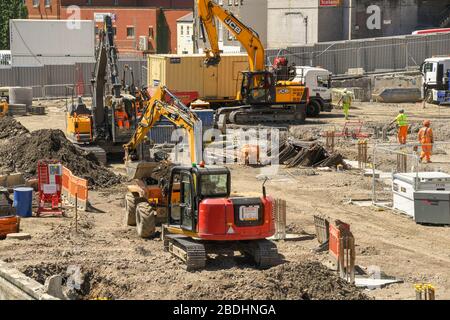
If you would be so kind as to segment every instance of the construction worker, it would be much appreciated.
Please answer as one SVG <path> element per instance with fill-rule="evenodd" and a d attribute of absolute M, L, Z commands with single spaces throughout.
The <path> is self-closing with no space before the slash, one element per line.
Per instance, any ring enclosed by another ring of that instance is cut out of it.
<path fill-rule="evenodd" d="M 398 130 L 398 140 L 400 144 L 406 144 L 408 131 L 408 120 L 403 109 L 401 109 L 400 111 L 399 109 L 399 113 L 397 116 L 389 125 L 389 126 L 396 122 L 397 122 Z"/>
<path fill-rule="evenodd" d="M 423 122 L 423 126 L 419 131 L 418 135 L 418 139 L 421 144 L 421 148 L 422 150 L 420 158 L 422 162 L 425 159 L 427 163 L 431 163 L 431 157 L 433 146 L 434 141 L 433 132 L 431 128 L 430 127 L 431 123 L 430 120 L 426 120 Z"/>
<path fill-rule="evenodd" d="M 344 89 L 343 94 L 341 98 L 338 103 L 338 106 L 342 101 L 343 111 L 345 116 L 345 120 L 348 120 L 350 107 L 351 107 L 352 99 L 352 94 L 346 89 Z"/>

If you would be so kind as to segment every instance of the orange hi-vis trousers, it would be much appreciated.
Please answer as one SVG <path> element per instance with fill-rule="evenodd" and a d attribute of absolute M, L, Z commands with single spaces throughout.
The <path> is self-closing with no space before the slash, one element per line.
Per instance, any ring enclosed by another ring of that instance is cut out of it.
<path fill-rule="evenodd" d="M 398 133 L 398 142 L 401 144 L 406 144 L 408 131 L 408 125 L 404 126 L 399 126 Z"/>
<path fill-rule="evenodd" d="M 420 156 L 421 160 L 425 159 L 426 161 L 430 161 L 431 159 L 432 151 L 433 145 L 432 147 L 433 141 L 433 133 L 432 129 L 428 128 L 421 128 L 419 132 L 419 141 L 422 145 L 421 147 L 422 151 Z"/>

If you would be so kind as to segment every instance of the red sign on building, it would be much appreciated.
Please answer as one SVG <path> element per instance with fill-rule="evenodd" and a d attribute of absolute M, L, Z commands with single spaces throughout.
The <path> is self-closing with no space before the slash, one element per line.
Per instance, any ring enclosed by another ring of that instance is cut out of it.
<path fill-rule="evenodd" d="M 341 1 L 339 0 L 320 0 L 320 6 L 339 6 Z"/>

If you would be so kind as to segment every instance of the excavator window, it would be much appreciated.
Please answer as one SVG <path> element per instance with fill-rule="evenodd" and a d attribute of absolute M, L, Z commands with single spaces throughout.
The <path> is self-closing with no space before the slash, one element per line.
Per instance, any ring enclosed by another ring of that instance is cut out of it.
<path fill-rule="evenodd" d="M 192 177 L 189 173 L 182 173 L 181 176 L 180 212 L 181 214 L 181 225 L 183 229 L 192 231 L 194 228 L 194 215 L 195 211 L 194 204 L 193 186 Z"/>
<path fill-rule="evenodd" d="M 243 78 L 241 90 L 242 99 L 243 99 L 245 103 L 251 104 L 256 103 L 266 103 L 273 102 L 274 92 L 275 88 L 274 79 L 272 74 L 268 72 L 243 72 Z"/>
<path fill-rule="evenodd" d="M 201 193 L 202 197 L 222 197 L 228 195 L 228 174 L 209 174 L 207 175 L 202 175 L 200 183 L 201 185 Z"/>

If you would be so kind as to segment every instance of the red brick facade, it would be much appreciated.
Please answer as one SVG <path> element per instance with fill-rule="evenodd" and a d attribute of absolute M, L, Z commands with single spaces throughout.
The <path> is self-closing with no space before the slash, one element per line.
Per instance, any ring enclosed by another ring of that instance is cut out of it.
<path fill-rule="evenodd" d="M 187 14 L 192 11 L 193 0 L 91 0 L 50 0 L 50 6 L 46 7 L 45 4 L 46 0 L 40 0 L 39 7 L 33 7 L 33 0 L 26 0 L 30 19 L 65 19 L 72 18 L 73 12 L 67 8 L 72 5 L 78 5 L 80 8 L 80 20 L 95 20 L 95 14 L 107 13 L 113 15 L 113 25 L 116 31 L 116 42 L 120 54 L 141 54 L 140 45 L 140 41 L 141 37 L 145 36 L 148 43 L 148 49 L 145 53 L 176 53 L 177 47 L 177 19 Z M 96 28 L 102 28 L 102 22 L 96 22 Z M 120 5 L 113 5 L 117 2 Z"/>
<path fill-rule="evenodd" d="M 29 19 L 60 19 L 60 7 L 61 9 L 60 2 L 62 0 L 52 0 L 48 1 L 44 0 L 24 0 L 28 10 L 28 14 Z"/>
<path fill-rule="evenodd" d="M 182 9 L 193 9 L 193 0 L 89 0 L 61 0 L 61 5 L 64 6 L 74 5 L 83 6 L 104 6 L 113 7 L 117 6 L 124 7 L 148 7 L 159 8 Z"/>

